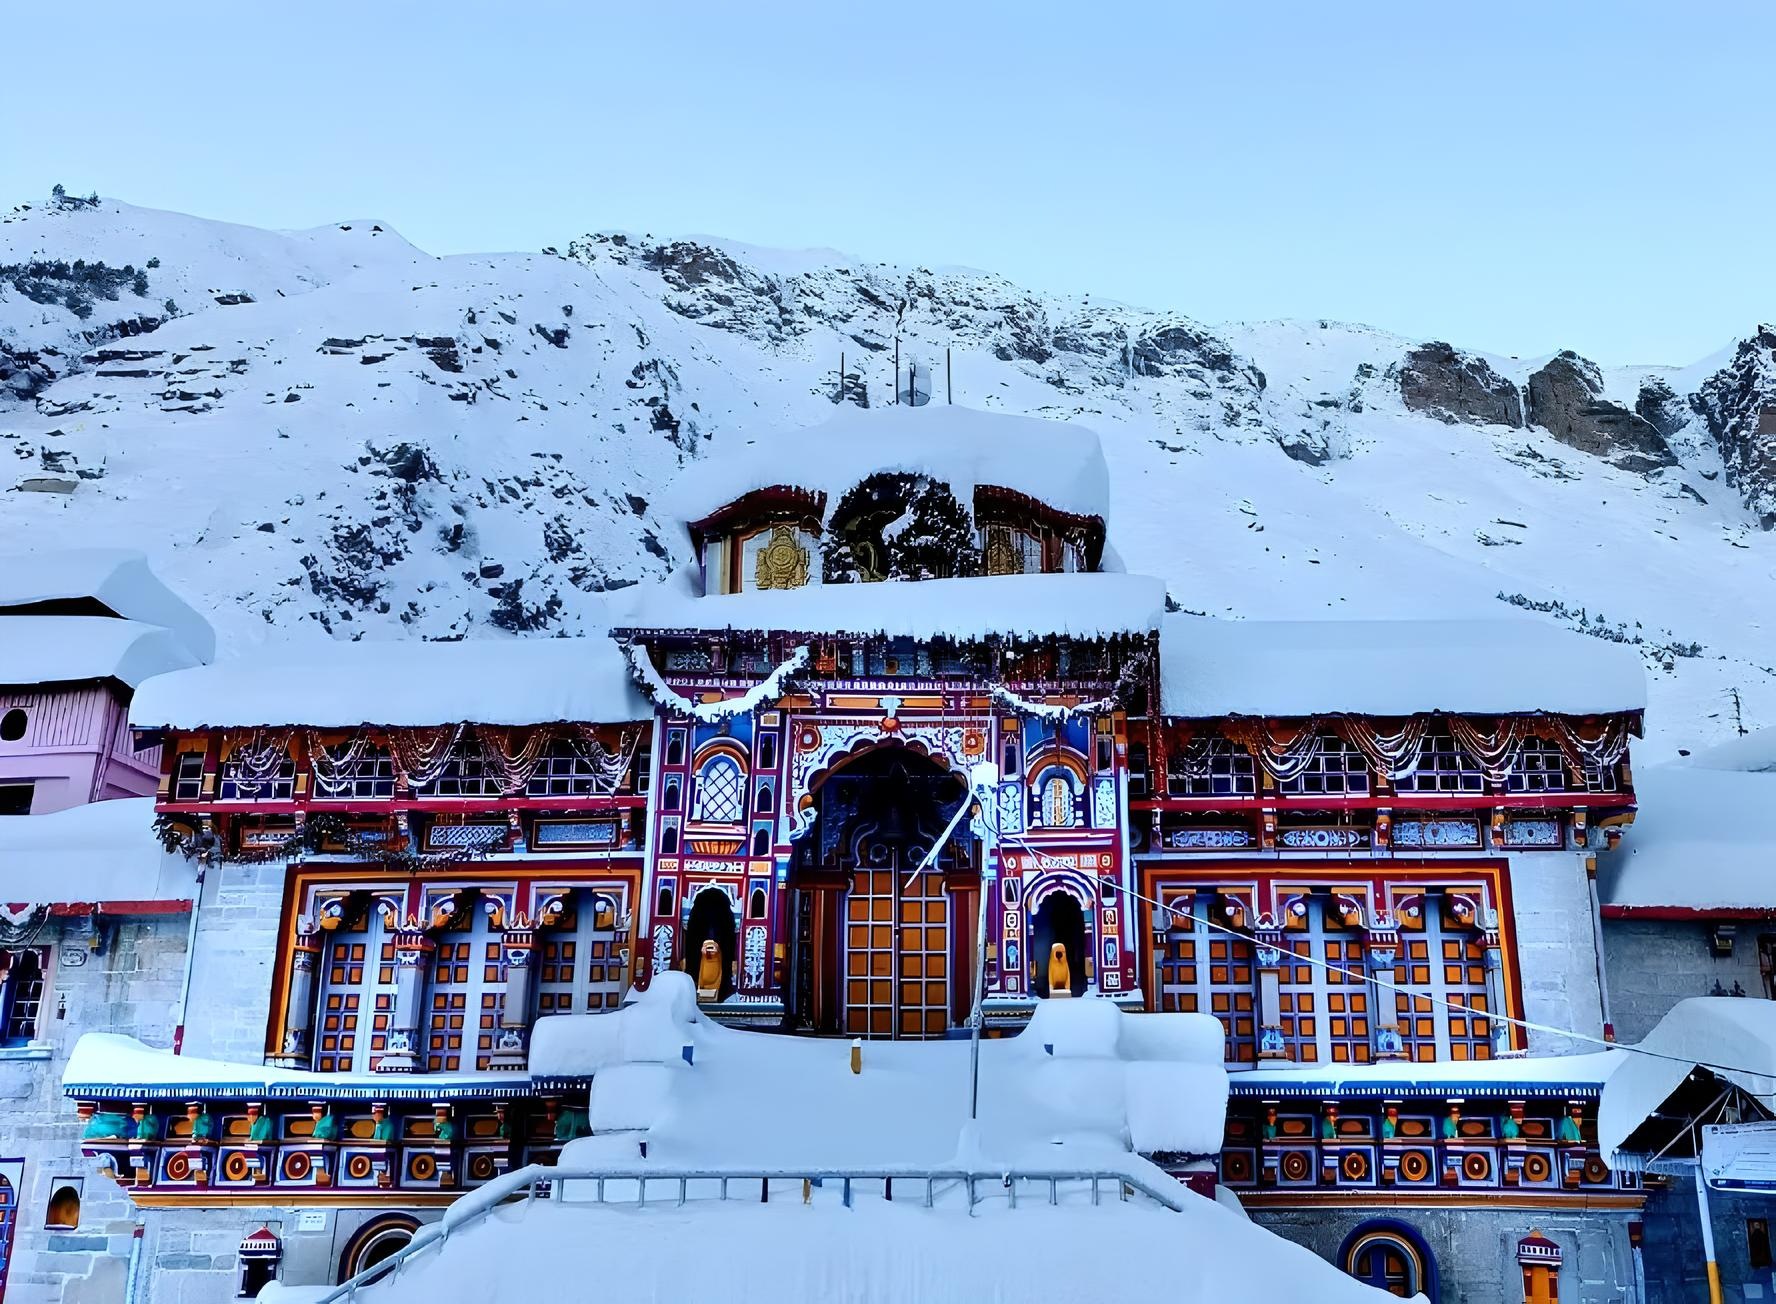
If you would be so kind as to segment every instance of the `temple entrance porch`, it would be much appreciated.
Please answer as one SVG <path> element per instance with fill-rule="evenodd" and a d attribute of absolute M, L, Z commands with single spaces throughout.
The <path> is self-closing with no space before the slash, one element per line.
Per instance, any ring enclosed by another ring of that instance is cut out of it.
<path fill-rule="evenodd" d="M 798 845 L 792 869 L 791 1025 L 809 1031 L 867 1038 L 935 1038 L 947 1036 L 966 1016 L 973 957 L 968 953 L 979 892 L 978 847 L 964 825 L 940 848 L 928 867 L 920 867 L 966 796 L 966 780 L 916 748 L 890 743 L 869 749 L 833 768 L 815 792 L 817 818 Z"/>

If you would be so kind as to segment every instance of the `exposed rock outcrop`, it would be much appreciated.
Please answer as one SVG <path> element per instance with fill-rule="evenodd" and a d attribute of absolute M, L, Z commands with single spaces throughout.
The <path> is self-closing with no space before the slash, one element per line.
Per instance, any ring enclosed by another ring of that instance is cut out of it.
<path fill-rule="evenodd" d="M 1399 371 L 1402 401 L 1409 410 L 1425 412 L 1449 423 L 1497 424 L 1515 428 L 1524 425 L 1522 401 L 1516 385 L 1496 372 L 1484 359 L 1458 351 L 1448 343 L 1433 341 L 1407 352 Z"/>
<path fill-rule="evenodd" d="M 1720 449 L 1728 478 L 1765 529 L 1776 529 L 1776 327 L 1764 324 L 1752 338 L 1740 342 L 1731 363 L 1705 381 L 1693 400 Z"/>
<path fill-rule="evenodd" d="M 1570 351 L 1563 351 L 1528 379 L 1529 423 L 1547 429 L 1557 440 L 1579 450 L 1603 458 L 1624 469 L 1645 472 L 1678 463 L 1663 435 L 1647 418 L 1605 397 L 1602 377 L 1597 365 Z"/>

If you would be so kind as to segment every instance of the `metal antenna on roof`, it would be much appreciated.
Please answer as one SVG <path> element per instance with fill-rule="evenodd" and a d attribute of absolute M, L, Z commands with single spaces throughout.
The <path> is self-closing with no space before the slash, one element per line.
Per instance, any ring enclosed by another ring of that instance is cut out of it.
<path fill-rule="evenodd" d="M 946 404 L 953 404 L 953 381 L 951 365 L 951 348 L 946 346 L 945 354 L 946 362 Z"/>

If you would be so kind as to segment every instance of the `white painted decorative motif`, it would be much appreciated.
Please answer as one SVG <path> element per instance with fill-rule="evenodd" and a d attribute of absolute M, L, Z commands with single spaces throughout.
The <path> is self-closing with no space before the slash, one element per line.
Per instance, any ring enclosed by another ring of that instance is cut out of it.
<path fill-rule="evenodd" d="M 655 972 L 670 969 L 672 958 L 672 930 L 669 925 L 662 923 L 654 927 L 652 937 L 652 955 Z"/>
<path fill-rule="evenodd" d="M 743 947 L 743 958 L 745 985 L 752 988 L 764 986 L 766 973 L 766 929 L 760 925 L 746 929 Z"/>
<path fill-rule="evenodd" d="M 1109 776 L 1099 776 L 1093 780 L 1093 826 L 1097 828 L 1115 828 L 1118 821 L 1118 808 L 1115 780 Z"/>

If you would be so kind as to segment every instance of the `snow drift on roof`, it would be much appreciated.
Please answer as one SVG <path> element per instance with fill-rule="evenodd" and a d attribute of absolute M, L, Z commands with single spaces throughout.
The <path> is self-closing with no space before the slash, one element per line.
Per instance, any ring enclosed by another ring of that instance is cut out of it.
<path fill-rule="evenodd" d="M 946 482 L 962 504 L 971 508 L 975 488 L 984 484 L 1008 488 L 1066 513 L 1108 518 L 1108 471 L 1096 433 L 1076 424 L 933 404 L 924 407 L 848 408 L 825 423 L 809 428 L 764 434 L 735 447 L 723 447 L 683 469 L 661 503 L 663 515 L 688 526 L 757 489 L 788 486 L 824 494 L 829 512 L 848 489 L 877 472 L 910 472 Z"/>
<path fill-rule="evenodd" d="M 101 616 L 0 616 L 0 685 L 31 685 L 113 678 L 132 688 L 155 675 L 197 665 L 197 657 L 169 630 L 159 626 Z"/>
<path fill-rule="evenodd" d="M 1298 716 L 1335 712 L 1384 716 L 1432 712 L 1497 714 L 1625 712 L 1645 709 L 1645 676 L 1638 654 L 1631 648 L 1575 634 L 1532 619 L 1401 621 L 1236 621 L 1173 614 L 1165 618 L 1161 639 L 1163 714 L 1183 718 L 1210 718 L 1227 715 Z"/>
<path fill-rule="evenodd" d="M 1776 1103 L 1776 1001 L 1733 997 L 1692 997 L 1677 1002 L 1638 1045 L 1664 1058 L 1628 1053 L 1606 1082 L 1598 1111 L 1598 1144 L 1606 1162 L 1681 1085 L 1695 1066 L 1714 1066 L 1711 1071 L 1769 1104 Z"/>
<path fill-rule="evenodd" d="M 190 900 L 195 893 L 195 871 L 185 856 L 166 853 L 154 832 L 154 799 L 146 797 L 100 801 L 48 814 L 0 819 L 0 905 Z"/>
<path fill-rule="evenodd" d="M 616 1014 L 544 1017 L 535 1024 L 530 1064 L 540 1080 L 592 1077 L 592 1113 L 647 1129 L 649 1162 L 721 1167 L 931 1166 L 952 1160 L 968 1110 L 969 1046 L 963 1041 L 866 1043 L 861 1075 L 849 1071 L 849 1042 L 737 1031 L 715 1024 L 698 1012 L 688 975 L 666 971 L 634 1003 Z M 1108 1000 L 1039 1001 L 1035 1018 L 1019 1036 L 983 1043 L 980 1148 L 995 1163 L 1061 1162 L 1057 1142 L 1125 1160 L 1131 1150 L 1213 1154 L 1221 1145 L 1227 1081 L 1219 1038 L 1190 1026 L 1208 1015 L 1124 1015 Z M 597 1151 L 607 1138 L 571 1143 L 561 1162 L 571 1163 L 576 1145 Z M 1160 1025 L 1125 1038 L 1123 1030 L 1151 1019 Z M 638 1064 L 656 1069 L 650 1074 L 611 1073 Z M 747 1125 L 734 1126 L 737 1108 Z"/>
<path fill-rule="evenodd" d="M 1776 833 L 1768 824 L 1767 813 L 1776 803 L 1776 774 L 1669 765 L 1637 768 L 1634 775 L 1638 813 L 1617 848 L 1598 853 L 1599 897 L 1605 906 L 1645 910 L 1776 910 Z"/>
<path fill-rule="evenodd" d="M 154 574 L 141 552 L 117 549 L 73 549 L 29 552 L 0 556 L 0 619 L 11 609 L 45 602 L 94 599 L 125 619 L 166 627 L 186 646 L 195 662 L 211 661 L 215 653 L 215 636 L 209 622 Z"/>
<path fill-rule="evenodd" d="M 635 599 L 622 623 L 636 629 L 741 630 L 857 635 L 881 634 L 927 640 L 938 636 L 966 640 L 996 636 L 1102 638 L 1155 631 L 1165 610 L 1164 582 L 1147 576 L 1097 573 L 1018 575 L 931 580 L 811 585 L 791 590 L 767 590 L 707 597 L 698 593 L 695 573 L 687 568 Z"/>
<path fill-rule="evenodd" d="M 1230 1087 L 1235 1094 L 1290 1092 L 1353 1095 L 1396 1094 L 1421 1087 L 1432 1092 L 1468 1089 L 1480 1094 L 1535 1087 L 1548 1090 L 1601 1088 L 1625 1053 L 1612 1049 L 1566 1055 L 1510 1056 L 1488 1060 L 1376 1063 L 1357 1065 L 1267 1065 L 1230 1073 Z"/>
<path fill-rule="evenodd" d="M 300 725 L 321 727 L 424 726 L 467 720 L 492 725 L 521 725 L 571 721 L 616 723 L 649 719 L 652 711 L 634 687 L 622 653 L 609 638 L 601 636 L 560 639 L 482 639 L 453 642 L 330 643 L 263 649 L 250 656 L 161 676 L 144 685 L 131 706 L 131 723 L 138 728 L 205 728 Z"/>

